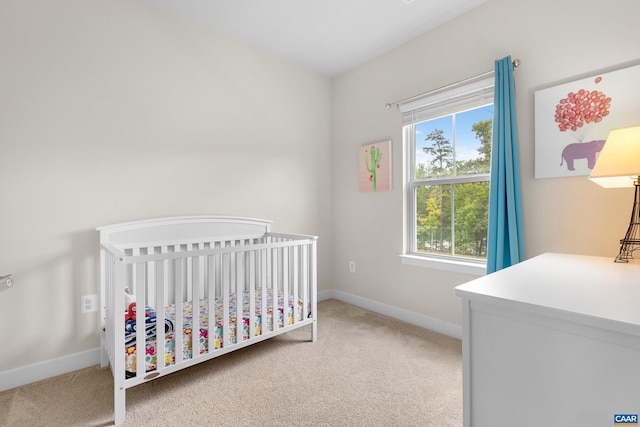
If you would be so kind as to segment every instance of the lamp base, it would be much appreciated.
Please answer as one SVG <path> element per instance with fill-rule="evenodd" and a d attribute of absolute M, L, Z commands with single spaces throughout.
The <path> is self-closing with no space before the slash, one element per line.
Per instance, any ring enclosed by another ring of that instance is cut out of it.
<path fill-rule="evenodd" d="M 635 250 L 640 249 L 640 211 L 639 207 L 640 201 L 640 177 L 637 178 L 639 179 L 634 182 L 635 188 L 634 202 L 631 215 L 630 224 L 628 229 L 624 238 L 620 240 L 621 246 L 619 254 L 614 261 L 618 263 L 628 263 L 630 259 L 634 259 L 632 254 Z"/>

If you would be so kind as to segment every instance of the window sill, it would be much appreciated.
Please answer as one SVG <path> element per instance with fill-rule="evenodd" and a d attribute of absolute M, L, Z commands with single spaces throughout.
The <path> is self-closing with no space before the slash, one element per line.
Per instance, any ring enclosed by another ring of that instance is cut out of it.
<path fill-rule="evenodd" d="M 482 276 L 486 275 L 486 263 L 479 263 L 467 262 L 459 260 L 442 259 L 438 258 L 412 255 L 399 255 L 403 264 L 450 271 L 460 273 Z"/>

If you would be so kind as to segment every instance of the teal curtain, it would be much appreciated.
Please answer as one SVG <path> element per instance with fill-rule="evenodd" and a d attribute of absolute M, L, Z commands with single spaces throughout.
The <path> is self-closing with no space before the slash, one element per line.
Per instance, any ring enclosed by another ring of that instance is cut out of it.
<path fill-rule="evenodd" d="M 494 111 L 491 162 L 491 175 L 489 199 L 489 211 L 487 253 L 487 274 L 491 273 L 510 266 L 524 260 L 524 240 L 522 214 L 522 198 L 521 191 L 517 124 L 515 104 L 515 89 L 511 56 L 495 61 Z"/>

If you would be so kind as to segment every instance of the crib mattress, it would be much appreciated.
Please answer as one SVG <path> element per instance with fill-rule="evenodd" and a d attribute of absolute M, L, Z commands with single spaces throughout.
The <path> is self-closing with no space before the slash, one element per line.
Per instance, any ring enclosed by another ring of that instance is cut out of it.
<path fill-rule="evenodd" d="M 200 300 L 199 307 L 199 330 L 197 334 L 199 342 L 199 354 L 207 353 L 210 348 L 218 349 L 223 347 L 225 329 L 223 323 L 223 297 L 216 297 L 214 301 L 215 319 L 214 326 L 210 328 L 209 304 L 208 300 Z M 155 310 L 147 306 L 145 310 L 145 368 L 147 372 L 157 369 L 157 350 Z M 165 307 L 165 315 L 164 366 L 175 364 L 175 337 L 176 309 L 175 304 Z M 191 302 L 183 303 L 183 326 L 182 347 L 183 361 L 193 357 L 193 306 Z M 125 323 L 125 364 L 130 376 L 135 374 L 137 367 L 136 339 L 135 322 L 130 321 Z M 229 296 L 229 324 L 226 331 L 230 344 L 235 344 L 237 340 L 238 316 L 236 293 Z M 250 293 L 245 291 L 242 295 L 241 333 L 244 341 L 250 338 Z M 287 307 L 286 324 L 293 324 L 295 315 L 297 322 L 304 319 L 304 302 L 300 299 L 294 305 L 293 296 L 289 295 Z M 261 292 L 255 292 L 255 314 L 253 327 L 255 336 L 262 334 L 262 321 Z M 279 328 L 285 326 L 284 297 L 281 291 L 278 295 L 276 320 Z M 267 301 L 266 331 L 273 331 L 273 293 L 268 293 Z"/>

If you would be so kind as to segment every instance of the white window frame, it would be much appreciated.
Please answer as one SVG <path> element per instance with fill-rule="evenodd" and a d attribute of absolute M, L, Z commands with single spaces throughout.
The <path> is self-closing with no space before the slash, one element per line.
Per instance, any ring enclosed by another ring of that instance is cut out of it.
<path fill-rule="evenodd" d="M 398 104 L 403 116 L 404 188 L 404 250 L 401 259 L 404 264 L 413 265 L 475 275 L 484 275 L 486 271 L 486 260 L 480 260 L 450 255 L 430 254 L 419 252 L 415 249 L 416 223 L 415 188 L 425 184 L 425 180 L 415 180 L 415 124 L 421 122 L 477 108 L 486 105 L 493 104 L 494 79 L 493 72 L 484 74 L 413 98 L 408 102 Z M 444 185 L 468 182 L 490 181 L 490 174 L 447 177 L 429 180 L 428 185 Z"/>

